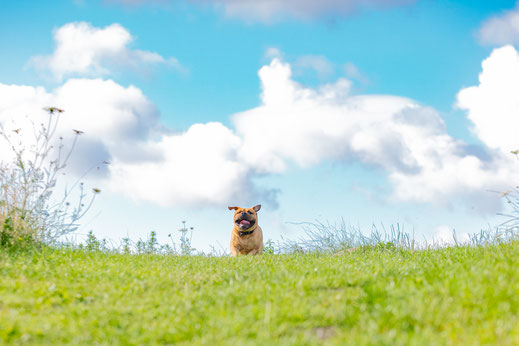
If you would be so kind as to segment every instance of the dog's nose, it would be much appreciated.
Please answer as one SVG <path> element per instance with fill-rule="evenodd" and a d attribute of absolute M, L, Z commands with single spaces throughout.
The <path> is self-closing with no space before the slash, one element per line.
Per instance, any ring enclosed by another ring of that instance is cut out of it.
<path fill-rule="evenodd" d="M 244 211 L 240 214 L 242 214 L 242 216 L 246 216 L 248 214 Z"/>

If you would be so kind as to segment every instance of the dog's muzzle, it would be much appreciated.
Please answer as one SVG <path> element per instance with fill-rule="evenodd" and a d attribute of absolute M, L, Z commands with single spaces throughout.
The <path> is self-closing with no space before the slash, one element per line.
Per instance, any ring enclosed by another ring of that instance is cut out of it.
<path fill-rule="evenodd" d="M 239 218 L 235 220 L 235 224 L 242 230 L 245 230 L 250 228 L 255 225 L 255 220 L 251 220 L 249 219 L 245 216 L 240 216 Z"/>

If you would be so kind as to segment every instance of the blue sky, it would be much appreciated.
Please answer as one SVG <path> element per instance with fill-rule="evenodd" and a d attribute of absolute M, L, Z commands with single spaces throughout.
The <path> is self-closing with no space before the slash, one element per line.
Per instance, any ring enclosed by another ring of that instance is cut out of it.
<path fill-rule="evenodd" d="M 114 163 L 102 174 L 89 176 L 86 183 L 104 190 L 79 233 L 90 231 L 116 242 L 123 237 L 144 238 L 154 229 L 162 242 L 185 220 L 196 229 L 193 244 L 200 248 L 227 246 L 232 223 L 227 204 L 263 204 L 260 216 L 266 239 L 297 238 L 303 231 L 290 223 L 319 220 L 334 222 L 342 220 L 368 231 L 371 224 L 402 224 L 421 239 L 444 234 L 450 229 L 470 233 L 501 223 L 502 202 L 494 192 L 514 188 L 519 167 L 508 152 L 519 146 L 512 132 L 519 124 L 517 58 L 519 11 L 515 1 L 430 1 L 424 0 L 324 1 L 319 5 L 309 1 L 249 2 L 215 1 L 66 0 L 49 2 L 21 1 L 1 3 L 0 19 L 0 121 L 6 122 L 24 112 L 37 113 L 51 101 L 66 109 L 68 119 L 62 126 L 83 126 L 86 132 L 80 161 L 91 162 L 104 158 Z"/>

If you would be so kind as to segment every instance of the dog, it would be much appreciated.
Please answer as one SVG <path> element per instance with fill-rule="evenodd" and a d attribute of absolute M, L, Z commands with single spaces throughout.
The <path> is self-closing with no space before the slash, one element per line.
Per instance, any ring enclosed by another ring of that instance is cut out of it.
<path fill-rule="evenodd" d="M 234 217 L 234 226 L 232 231 L 230 245 L 232 256 L 245 255 L 260 255 L 263 251 L 263 237 L 262 230 L 258 224 L 257 212 L 261 209 L 261 205 L 257 205 L 251 208 L 228 207 L 229 210 L 235 210 Z"/>

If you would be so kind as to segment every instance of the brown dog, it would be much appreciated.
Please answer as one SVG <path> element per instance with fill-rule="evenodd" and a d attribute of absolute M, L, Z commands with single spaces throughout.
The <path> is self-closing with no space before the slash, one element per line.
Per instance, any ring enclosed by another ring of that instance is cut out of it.
<path fill-rule="evenodd" d="M 257 205 L 252 208 L 228 207 L 229 210 L 235 210 L 234 217 L 234 225 L 231 236 L 230 248 L 233 256 L 242 255 L 249 255 L 247 254 L 255 255 L 262 254 L 263 248 L 263 239 L 262 230 L 258 224 L 257 212 L 261 209 L 261 205 Z"/>

